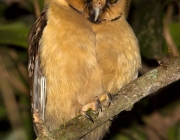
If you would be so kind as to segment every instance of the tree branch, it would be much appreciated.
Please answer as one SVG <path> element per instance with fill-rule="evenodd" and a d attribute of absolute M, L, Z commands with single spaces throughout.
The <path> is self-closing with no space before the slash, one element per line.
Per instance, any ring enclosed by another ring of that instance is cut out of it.
<path fill-rule="evenodd" d="M 88 112 L 92 117 L 94 120 L 94 124 L 82 116 L 77 117 L 71 120 L 59 128 L 59 129 L 49 133 L 48 139 L 45 135 L 40 135 L 38 139 L 48 140 L 49 139 L 54 139 L 71 140 L 75 140 L 81 137 L 91 131 L 105 122 L 111 118 L 115 116 L 124 110 L 128 110 L 137 102 L 141 99 L 154 92 L 161 88 L 166 86 L 180 79 L 180 57 L 177 58 L 174 58 L 170 60 L 167 64 L 163 65 L 160 66 L 154 69 L 142 76 L 133 81 L 118 91 L 117 95 L 113 97 L 113 101 L 110 107 L 104 107 L 102 113 L 101 112 L 98 116 L 94 114 L 92 113 L 94 112 Z"/>

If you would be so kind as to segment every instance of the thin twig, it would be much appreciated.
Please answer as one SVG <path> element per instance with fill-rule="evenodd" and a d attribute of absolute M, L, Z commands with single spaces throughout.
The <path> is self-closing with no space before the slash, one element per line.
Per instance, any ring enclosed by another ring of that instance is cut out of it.
<path fill-rule="evenodd" d="M 26 86 L 21 82 L 19 80 L 16 76 L 12 74 L 12 71 L 10 71 L 4 70 L 4 75 L 8 80 L 17 90 L 22 91 L 20 92 L 26 95 L 29 95 L 29 92 Z M 5 70 L 6 68 L 3 61 L 2 54 L 0 54 L 0 61 L 1 65 Z"/>
<path fill-rule="evenodd" d="M 40 10 L 41 12 L 40 7 L 38 3 L 37 0 L 33 0 L 33 3 L 35 11 L 36 18 L 40 17 Z"/>
<path fill-rule="evenodd" d="M 178 18 L 180 24 L 180 2 L 177 2 L 178 10 Z"/>
<path fill-rule="evenodd" d="M 7 115 L 9 119 L 10 123 L 12 127 L 12 129 L 14 132 L 19 129 L 22 128 L 23 128 L 23 126 L 20 115 L 17 102 L 16 101 L 15 96 L 13 92 L 12 86 L 9 83 L 6 77 L 5 72 L 6 74 L 5 70 L 6 71 L 2 65 L 2 61 L 1 60 L 0 67 L 0 78 L 1 76 L 0 84 L 0 88 L 1 92 L 5 107 L 6 107 Z M 17 135 L 14 139 L 19 139 L 22 137 Z"/>
<path fill-rule="evenodd" d="M 169 27 L 168 26 L 171 21 L 171 19 L 173 12 L 173 4 L 169 4 L 167 8 L 166 18 L 164 20 L 163 30 L 165 39 L 167 43 L 169 49 L 170 57 L 171 55 L 174 56 L 179 56 L 179 53 L 176 45 L 173 40 L 169 30 Z"/>
<path fill-rule="evenodd" d="M 24 79 L 28 79 L 28 75 L 27 68 L 22 62 L 20 62 L 17 64 L 17 68 L 23 77 Z M 14 61 L 18 58 L 18 54 L 17 53 L 14 49 L 9 49 L 9 54 L 10 56 L 13 60 Z"/>

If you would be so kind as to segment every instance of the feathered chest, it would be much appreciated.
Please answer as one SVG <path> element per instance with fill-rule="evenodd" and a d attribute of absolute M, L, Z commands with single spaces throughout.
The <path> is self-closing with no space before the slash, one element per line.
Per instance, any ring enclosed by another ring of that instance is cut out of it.
<path fill-rule="evenodd" d="M 125 85 L 137 77 L 138 69 L 140 68 L 141 62 L 137 39 L 125 18 L 126 11 L 124 7 L 129 4 L 129 0 L 117 1 L 112 1 L 113 4 L 109 6 L 103 3 L 103 7 L 108 7 L 111 12 L 107 12 L 105 8 L 101 10 L 101 4 L 94 7 L 96 8 L 88 7 L 84 12 L 82 8 L 84 3 L 80 0 L 75 1 L 67 0 L 63 3 L 70 2 L 65 5 L 52 2 L 47 5 L 39 18 L 34 25 L 29 36 L 29 70 L 32 95 L 32 108 L 34 113 L 37 109 L 38 110 L 42 120 L 44 120 L 47 127 L 51 130 L 55 128 L 59 125 L 71 119 L 77 115 L 77 110 L 83 110 L 83 106 L 93 101 L 94 97 L 99 97 L 105 93 L 116 93 L 118 89 Z M 95 12 L 93 13 L 88 13 L 89 8 Z M 97 8 L 99 8 L 104 14 L 98 12 Z M 96 0 L 88 1 L 85 2 L 97 2 Z M 88 15 L 94 18 L 89 19 Z M 101 3 L 106 0 L 100 0 Z"/>

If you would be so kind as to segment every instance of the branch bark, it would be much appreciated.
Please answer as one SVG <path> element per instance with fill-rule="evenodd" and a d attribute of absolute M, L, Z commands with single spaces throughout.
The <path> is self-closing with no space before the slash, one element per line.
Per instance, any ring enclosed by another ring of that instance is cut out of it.
<path fill-rule="evenodd" d="M 102 124 L 111 118 L 117 115 L 121 112 L 125 110 L 128 110 L 133 107 L 133 105 L 141 99 L 154 92 L 161 88 L 166 86 L 180 79 L 180 57 L 176 57 L 178 58 L 172 58 L 169 62 L 154 69 L 142 76 L 133 81 L 124 87 L 120 89 L 115 97 L 113 97 L 113 103 L 109 106 L 111 107 L 104 107 L 102 112 L 98 116 L 89 111 L 89 113 L 92 117 L 94 120 L 94 124 L 82 116 L 79 116 L 71 120 L 62 126 L 57 130 L 48 133 L 48 137 L 44 135 L 40 135 L 37 140 L 41 139 L 46 140 L 50 139 L 67 140 L 74 140 L 78 139 Z"/>

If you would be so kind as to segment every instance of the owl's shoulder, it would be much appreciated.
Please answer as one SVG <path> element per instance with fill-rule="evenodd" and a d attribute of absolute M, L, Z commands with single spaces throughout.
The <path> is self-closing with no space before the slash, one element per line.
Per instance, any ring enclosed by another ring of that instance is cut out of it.
<path fill-rule="evenodd" d="M 67 26 L 67 30 L 76 29 L 76 31 L 79 30 L 89 29 L 91 25 L 90 21 L 81 13 L 78 11 L 74 9 L 70 6 L 69 5 L 65 5 L 58 3 L 54 2 L 52 2 L 48 4 L 48 8 L 46 16 L 47 18 L 47 23 L 49 24 L 53 24 L 55 29 L 58 28 L 64 28 L 64 30 Z"/>

